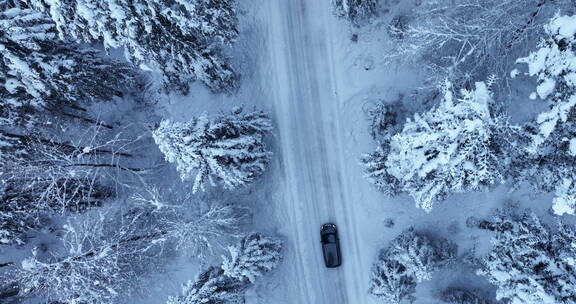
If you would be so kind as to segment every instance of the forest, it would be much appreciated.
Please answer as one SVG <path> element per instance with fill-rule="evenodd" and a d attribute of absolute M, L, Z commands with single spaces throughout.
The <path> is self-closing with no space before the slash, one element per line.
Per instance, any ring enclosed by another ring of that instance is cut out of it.
<path fill-rule="evenodd" d="M 0 0 L 0 303 L 103 304 L 351 303 L 540 304 L 576 303 L 576 25 L 576 0 L 241 0 Z M 339 225 L 343 264 L 339 269 L 324 268 L 318 228 L 327 221 Z"/>

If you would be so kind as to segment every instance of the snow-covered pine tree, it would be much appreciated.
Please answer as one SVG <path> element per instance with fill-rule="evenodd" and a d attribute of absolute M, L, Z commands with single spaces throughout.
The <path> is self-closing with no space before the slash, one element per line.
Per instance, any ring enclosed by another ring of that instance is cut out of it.
<path fill-rule="evenodd" d="M 374 140 L 381 142 L 388 142 L 392 136 L 401 131 L 402 125 L 406 118 L 406 111 L 401 101 L 389 102 L 384 100 L 380 100 L 371 108 L 367 111 L 370 122 L 370 132 Z"/>
<path fill-rule="evenodd" d="M 247 281 L 254 283 L 257 277 L 261 276 L 273 270 L 277 266 L 281 259 L 282 242 L 278 239 L 264 236 L 259 233 L 253 233 L 249 234 L 242 238 L 237 246 L 232 246 L 228 248 L 229 253 L 229 257 L 223 257 L 222 269 L 227 276 L 243 281 Z"/>
<path fill-rule="evenodd" d="M 15 189 L 13 185 L 4 178 L 5 170 L 5 164 L 12 162 L 19 159 L 23 159 L 27 156 L 27 152 L 20 148 L 22 143 L 18 139 L 6 135 L 0 131 L 0 170 L 0 245 L 7 245 L 16 244 L 21 245 L 26 242 L 26 232 L 39 226 L 39 216 L 38 212 L 31 203 L 34 200 L 31 198 L 30 191 L 24 192 L 18 189 Z"/>
<path fill-rule="evenodd" d="M 32 205 L 33 200 L 30 196 L 18 191 L 14 192 L 8 184 L 7 186 L 4 182 L 0 181 L 0 245 L 10 245 L 14 244 L 21 245 L 27 242 L 26 235 L 27 232 L 38 227 L 40 223 L 40 219 L 38 211 Z"/>
<path fill-rule="evenodd" d="M 439 296 L 439 300 L 443 303 L 448 304 L 491 304 L 492 302 L 481 295 L 479 291 L 475 290 L 471 290 L 460 288 L 449 288 L 442 291 Z"/>
<path fill-rule="evenodd" d="M 401 121 L 405 120 L 403 106 L 400 102 L 388 103 L 384 101 L 380 101 L 367 112 L 371 121 L 371 134 L 374 140 L 379 144 L 374 152 L 365 154 L 360 159 L 363 166 L 365 177 L 381 191 L 388 196 L 395 196 L 401 191 L 400 184 L 397 178 L 388 173 L 386 169 L 386 161 L 390 148 L 390 141 L 393 135 L 401 131 L 402 126 Z"/>
<path fill-rule="evenodd" d="M 450 264 L 454 262 L 456 254 L 456 245 L 443 238 L 434 238 L 423 233 L 415 231 L 413 227 L 404 231 L 389 244 L 387 248 L 380 253 L 381 259 L 392 259 L 398 261 L 407 268 L 410 273 L 415 277 L 417 282 L 431 279 L 433 272 L 442 267 Z"/>
<path fill-rule="evenodd" d="M 124 47 L 126 59 L 148 70 L 150 64 L 162 71 L 166 85 L 186 89 L 188 81 L 192 78 L 202 81 L 211 89 L 215 91 L 229 90 L 236 85 L 237 76 L 219 50 L 217 45 L 231 43 L 238 36 L 235 0 L 184 0 L 176 3 L 164 0 L 83 0 L 65 1 L 23 0 L 30 6 L 41 11 L 48 13 L 55 22 L 61 38 L 82 42 L 102 41 L 106 49 Z"/>
<path fill-rule="evenodd" d="M 0 119 L 3 124 L 31 126 L 41 112 L 48 112 L 65 115 L 71 111 L 80 109 L 91 101 L 108 100 L 121 95 L 123 90 L 138 84 L 140 77 L 129 65 L 102 58 L 96 50 L 69 43 L 58 41 L 56 29 L 52 21 L 42 13 L 29 9 L 11 8 L 0 13 L 0 84 Z"/>
<path fill-rule="evenodd" d="M 528 141 L 524 145 L 525 149 L 522 153 L 518 153 L 512 157 L 513 161 L 507 174 L 517 189 L 520 186 L 525 182 L 529 184 L 535 193 L 555 193 L 552 204 L 552 210 L 556 215 L 573 214 L 576 212 L 576 174 L 574 171 L 576 167 L 576 159 L 570 152 L 570 141 L 566 140 L 569 134 L 573 134 L 576 127 L 573 123 L 567 122 L 563 127 L 554 131 L 546 142 L 540 144 L 536 151 L 530 151 L 530 147 L 533 143 L 532 138 L 535 128 L 531 128 L 522 136 Z"/>
<path fill-rule="evenodd" d="M 363 166 L 364 175 L 366 179 L 377 187 L 377 189 L 386 195 L 392 197 L 398 194 L 402 191 L 400 181 L 395 177 L 389 173 L 388 174 L 386 163 L 390 149 L 389 142 L 385 142 L 378 145 L 375 151 L 369 154 L 364 154 L 361 159 L 361 163 Z"/>
<path fill-rule="evenodd" d="M 576 254 L 576 246 L 574 229 L 570 226 L 560 223 L 558 231 L 553 231 L 544 225 L 534 213 L 529 212 L 518 215 L 502 212 L 498 212 L 490 221 L 489 227 L 494 233 L 491 250 L 485 259 L 482 267 L 477 273 L 487 278 L 490 282 L 498 287 L 496 294 L 498 300 L 504 299 L 513 303 L 536 304 L 576 303 L 576 270 L 574 266 L 574 258 Z"/>
<path fill-rule="evenodd" d="M 502 173 L 506 160 L 500 154 L 499 139 L 494 138 L 494 129 L 502 122 L 491 113 L 492 95 L 486 83 L 478 82 L 474 90 L 461 90 L 461 98 L 454 96 L 451 84 L 447 81 L 443 87 L 443 99 L 438 106 L 427 112 L 414 115 L 413 119 L 407 120 L 402 131 L 391 138 L 389 155 L 386 160 L 387 173 L 399 180 L 401 187 L 413 197 L 417 206 L 428 212 L 432 209 L 434 203 L 453 193 L 460 193 L 474 191 L 484 191 L 502 180 Z"/>
<path fill-rule="evenodd" d="M 369 293 L 384 301 L 384 303 L 397 304 L 405 302 L 410 303 L 415 299 L 414 294 L 416 286 L 416 279 L 408 269 L 398 261 L 389 259 L 385 259 L 375 264 L 372 269 L 369 291 Z"/>
<path fill-rule="evenodd" d="M 443 238 L 434 238 L 410 228 L 404 231 L 397 237 L 391 241 L 387 248 L 383 249 L 380 253 L 377 261 L 373 267 L 370 283 L 370 293 L 379 297 L 392 303 L 400 303 L 405 299 L 410 299 L 413 292 L 414 292 L 416 283 L 431 279 L 433 273 L 437 270 L 446 265 L 453 263 L 456 257 L 456 245 Z"/>
<path fill-rule="evenodd" d="M 246 282 L 227 276 L 222 268 L 212 266 L 198 275 L 194 282 L 189 282 L 183 287 L 181 296 L 174 297 L 170 297 L 166 304 L 227 304 L 244 303 L 244 293 L 249 284 Z"/>
<path fill-rule="evenodd" d="M 533 150 L 548 139 L 557 140 L 550 136 L 556 128 L 563 128 L 566 121 L 575 122 L 571 113 L 576 103 L 576 15 L 570 16 L 555 15 L 544 28 L 546 37 L 539 45 L 539 49 L 528 56 L 517 60 L 517 62 L 527 64 L 528 69 L 527 75 L 537 77 L 538 85 L 530 97 L 533 99 L 538 98 L 550 101 L 550 110 L 542 113 L 536 119 L 538 130 L 533 137 Z M 516 69 L 511 75 L 519 74 Z"/>
<path fill-rule="evenodd" d="M 538 192 L 555 192 L 552 208 L 553 212 L 559 215 L 566 214 L 574 214 L 576 210 L 576 176 L 574 172 L 576 167 L 576 121 L 574 117 L 574 111 L 576 104 L 576 57 L 576 16 L 563 16 L 557 15 L 544 27 L 546 38 L 540 42 L 539 49 L 526 57 L 518 59 L 519 63 L 527 64 L 529 70 L 524 74 L 537 77 L 538 85 L 530 97 L 534 99 L 539 98 L 549 102 L 549 110 L 539 114 L 535 121 L 526 125 L 524 135 L 527 139 L 526 152 L 515 159 L 512 169 L 514 183 L 518 184 L 525 181 L 531 184 L 534 190 Z M 515 70 L 511 75 L 516 76 L 519 72 Z"/>
<path fill-rule="evenodd" d="M 354 24 L 359 25 L 368 20 L 376 14 L 378 0 L 331 0 L 332 4 L 335 14 L 339 17 L 345 18 Z"/>
<path fill-rule="evenodd" d="M 167 120 L 161 122 L 159 127 L 153 132 L 153 136 L 160 150 L 164 154 L 167 161 L 175 164 L 183 180 L 194 179 L 193 192 L 204 188 L 204 184 L 208 182 L 214 186 L 217 180 L 227 189 L 234 189 L 245 185 L 251 182 L 263 172 L 270 158 L 271 153 L 265 149 L 264 137 L 272 128 L 268 114 L 259 110 L 242 114 L 242 108 L 236 108 L 229 114 L 222 114 L 211 120 L 206 114 L 194 118 L 188 123 L 174 122 Z"/>

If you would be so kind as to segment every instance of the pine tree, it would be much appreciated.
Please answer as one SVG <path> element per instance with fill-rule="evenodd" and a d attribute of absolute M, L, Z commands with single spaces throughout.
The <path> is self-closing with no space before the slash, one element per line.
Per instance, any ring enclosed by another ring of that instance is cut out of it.
<path fill-rule="evenodd" d="M 387 143 L 379 144 L 374 152 L 369 154 L 364 154 L 361 159 L 361 162 L 364 168 L 364 175 L 366 179 L 377 187 L 377 189 L 387 196 L 392 197 L 400 193 L 402 189 L 400 182 L 396 177 L 388 173 L 386 163 L 388 156 L 390 147 L 388 142 Z"/>
<path fill-rule="evenodd" d="M 226 189 L 234 189 L 247 184 L 251 182 L 263 172 L 270 158 L 271 153 L 265 150 L 264 137 L 272 128 L 270 120 L 266 113 L 258 111 L 243 114 L 241 108 L 237 108 L 227 115 L 221 115 L 211 120 L 204 114 L 186 123 L 167 121 L 162 121 L 160 125 L 153 133 L 154 139 L 168 162 L 175 163 L 183 181 L 194 177 L 193 192 L 203 188 L 206 181 L 213 185 L 216 181 L 221 182 Z"/>
<path fill-rule="evenodd" d="M 576 74 L 576 67 L 574 63 L 576 59 L 576 16 L 564 16 L 556 15 L 544 28 L 547 37 L 540 43 L 539 49 L 528 56 L 517 60 L 518 63 L 523 63 L 528 65 L 527 75 L 537 77 L 538 81 L 537 91 L 532 93 L 531 98 L 538 98 L 550 101 L 550 110 L 540 114 L 537 119 L 538 131 L 533 137 L 533 149 L 547 140 L 556 128 L 563 128 L 565 123 L 569 120 L 573 123 L 570 113 L 576 104 L 576 82 L 574 78 Z"/>
<path fill-rule="evenodd" d="M 194 282 L 188 282 L 183 288 L 181 296 L 175 297 L 170 297 L 167 304 L 225 304 L 244 303 L 244 292 L 249 285 L 247 283 L 237 279 L 226 276 L 221 267 L 211 267 L 200 273 Z"/>
<path fill-rule="evenodd" d="M 10 188 L 10 186 L 3 182 L 0 182 L 0 245 L 24 245 L 27 241 L 26 233 L 33 229 L 38 228 L 40 223 L 40 217 L 37 210 L 32 205 L 33 200 L 30 196 Z"/>
<path fill-rule="evenodd" d="M 484 276 L 492 283 L 498 287 L 496 295 L 498 300 L 505 299 L 513 303 L 539 304 L 554 303 L 576 303 L 576 269 L 574 265 L 574 258 L 576 254 L 575 232 L 573 228 L 567 225 L 560 223 L 558 231 L 553 231 L 541 223 L 540 219 L 533 213 L 527 213 L 516 215 L 500 212 L 491 219 L 489 227 L 495 233 L 492 239 L 492 248 L 478 274 Z"/>
<path fill-rule="evenodd" d="M 227 248 L 229 252 L 229 257 L 224 257 L 222 268 L 227 276 L 243 281 L 247 281 L 254 283 L 257 277 L 261 276 L 273 270 L 281 260 L 281 255 L 282 243 L 280 240 L 263 236 L 259 233 L 251 233 L 244 237 L 237 246 Z"/>
<path fill-rule="evenodd" d="M 190 79 L 194 78 L 203 82 L 214 91 L 228 90 L 235 86 L 237 77 L 219 50 L 219 45 L 232 43 L 238 34 L 235 2 L 231 0 L 184 0 L 176 3 L 164 0 L 84 0 L 64 1 L 24 0 L 32 7 L 49 14 L 56 24 L 60 37 L 82 43 L 102 40 L 106 49 L 123 47 L 128 60 L 143 67 L 151 64 L 163 72 L 165 84 L 186 89 Z"/>
<path fill-rule="evenodd" d="M 413 298 L 412 293 L 414 292 L 416 283 L 426 280 L 430 280 L 434 272 L 439 269 L 454 262 L 456 254 L 456 246 L 452 243 L 442 238 L 434 238 L 410 228 L 402 233 L 392 241 L 388 246 L 380 252 L 378 260 L 373 267 L 370 283 L 370 293 L 377 296 L 390 303 L 400 303 L 405 300 L 409 300 Z"/>
<path fill-rule="evenodd" d="M 576 175 L 573 171 L 576 167 L 576 122 L 574 118 L 574 111 L 576 104 L 576 83 L 574 79 L 576 72 L 576 68 L 573 63 L 576 59 L 576 16 L 562 16 L 556 15 L 544 28 L 546 37 L 540 44 L 538 50 L 523 58 L 518 59 L 519 63 L 527 64 L 529 71 L 525 74 L 537 77 L 538 85 L 530 97 L 546 100 L 549 104 L 549 110 L 539 114 L 535 120 L 525 126 L 523 134 L 526 152 L 514 158 L 514 163 L 511 167 L 512 178 L 516 184 L 528 181 L 536 192 L 555 192 L 552 208 L 553 212 L 559 215 L 566 214 L 574 214 L 576 210 Z M 519 74 L 516 69 L 512 75 Z"/>
<path fill-rule="evenodd" d="M 387 173 L 398 179 L 403 190 L 409 193 L 415 200 L 417 206 L 429 212 L 435 203 L 450 194 L 474 191 L 485 191 L 503 179 L 502 174 L 506 159 L 500 155 L 499 139 L 494 138 L 494 130 L 501 122 L 491 114 L 492 95 L 486 83 L 478 82 L 474 91 L 461 90 L 462 98 L 455 98 L 450 83 L 446 83 L 443 88 L 444 97 L 439 106 L 423 114 L 415 114 L 413 119 L 407 120 L 402 131 L 391 138 L 390 151 L 386 160 Z"/>
<path fill-rule="evenodd" d="M 345 18 L 354 24 L 359 25 L 365 22 L 376 14 L 376 12 L 378 1 L 376 0 L 332 0 L 332 3 L 335 14 L 340 17 Z"/>
<path fill-rule="evenodd" d="M 96 50 L 69 43 L 57 41 L 56 29 L 52 21 L 43 14 L 29 9 L 12 8 L 0 13 L 0 95 L 0 119 L 3 124 L 17 124 L 30 127 L 42 112 L 49 111 L 51 115 L 57 114 L 70 116 L 70 111 L 79 110 L 91 102 L 111 99 L 116 96 L 121 96 L 124 89 L 138 85 L 140 80 L 138 75 L 130 66 L 111 60 L 102 59 Z"/>
<path fill-rule="evenodd" d="M 440 294 L 439 298 L 442 303 L 449 304 L 490 304 L 493 303 L 479 294 L 481 293 L 475 290 L 470 290 L 459 288 L 448 288 Z"/>
<path fill-rule="evenodd" d="M 373 295 L 384 301 L 385 303 L 396 304 L 404 302 L 411 302 L 416 298 L 412 295 L 415 293 L 416 283 L 416 279 L 406 267 L 396 260 L 389 259 L 385 259 L 373 265 L 369 291 Z"/>
<path fill-rule="evenodd" d="M 402 104 L 400 102 L 388 103 L 381 101 L 368 111 L 371 122 L 371 134 L 374 140 L 378 141 L 378 146 L 374 152 L 368 154 L 364 154 L 361 158 L 361 163 L 363 166 L 365 178 L 387 196 L 394 196 L 401 192 L 401 189 L 399 180 L 387 172 L 386 162 L 390 148 L 390 141 L 392 137 L 400 131 L 402 126 L 399 122 L 405 119 L 402 115 L 404 111 Z"/>

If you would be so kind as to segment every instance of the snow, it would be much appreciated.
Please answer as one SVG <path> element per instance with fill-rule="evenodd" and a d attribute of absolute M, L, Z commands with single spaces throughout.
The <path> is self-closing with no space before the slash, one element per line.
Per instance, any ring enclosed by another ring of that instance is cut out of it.
<path fill-rule="evenodd" d="M 542 83 L 537 86 L 537 91 L 538 95 L 541 99 L 545 99 L 554 91 L 556 83 L 554 79 L 550 78 L 546 78 Z"/>
<path fill-rule="evenodd" d="M 164 102 L 163 118 L 183 122 L 205 111 L 214 112 L 220 107 L 226 109 L 243 103 L 271 111 L 275 122 L 274 153 L 271 166 L 257 187 L 261 187 L 263 202 L 257 205 L 254 223 L 261 229 L 277 233 L 285 239 L 284 259 L 278 269 L 267 278 L 268 282 L 249 290 L 248 304 L 271 303 L 281 304 L 304 303 L 325 304 L 353 303 L 370 304 L 379 302 L 367 293 L 371 269 L 379 250 L 409 226 L 430 230 L 458 243 L 460 253 L 481 242 L 480 252 L 489 243 L 485 235 L 465 228 L 466 217 L 487 215 L 492 208 L 502 205 L 505 201 L 517 199 L 542 209 L 549 197 L 534 199 L 532 194 L 524 192 L 510 194 L 505 186 L 489 193 L 461 194 L 451 196 L 428 214 L 415 207 L 412 199 L 406 196 L 391 199 L 385 197 L 365 180 L 359 161 L 361 155 L 376 148 L 369 134 L 365 108 L 379 99 L 391 99 L 421 84 L 422 74 L 410 69 L 384 66 L 381 56 L 389 41 L 378 28 L 350 29 L 346 23 L 332 16 L 328 1 L 293 1 L 273 0 L 262 3 L 254 0 L 245 3 L 258 25 L 250 31 L 258 36 L 246 44 L 252 58 L 257 58 L 256 63 L 248 60 L 240 92 L 235 96 L 211 96 L 202 88 L 194 87 L 190 96 L 172 96 Z M 325 269 L 319 244 L 318 229 L 324 222 L 333 222 L 339 226 L 343 265 L 337 269 Z M 432 280 L 417 285 L 417 303 L 430 303 L 431 291 L 460 279 L 460 272 L 434 274 Z M 161 291 L 165 298 L 179 293 L 178 284 L 190 279 L 191 273 L 179 271 L 177 279 L 162 283 Z M 396 225 L 388 228 L 383 223 L 391 217 Z M 367 61 L 374 62 L 373 67 L 367 71 L 362 64 Z M 349 41 L 352 33 L 360 35 L 357 43 Z M 471 281 L 486 282 L 472 275 Z M 137 303 L 157 303 L 151 300 Z"/>
<path fill-rule="evenodd" d="M 576 211 L 576 195 L 574 195 L 574 184 L 573 180 L 568 178 L 564 178 L 560 184 L 560 185 L 556 187 L 555 196 L 552 203 L 552 209 L 555 214 L 560 216 L 566 214 L 573 215 Z"/>
<path fill-rule="evenodd" d="M 423 84 L 421 71 L 406 67 L 384 66 L 382 56 L 390 42 L 382 32 L 382 24 L 360 28 L 352 28 L 332 15 L 329 1 L 246 0 L 239 4 L 245 8 L 244 22 L 250 23 L 241 32 L 240 45 L 248 55 L 236 54 L 237 65 L 243 74 L 241 88 L 232 94 L 214 95 L 197 84 L 193 84 L 190 95 L 169 94 L 158 99 L 158 110 L 153 115 L 161 116 L 157 121 L 187 122 L 205 112 L 212 114 L 242 105 L 270 111 L 275 124 L 274 133 L 267 143 L 273 151 L 270 167 L 251 187 L 233 192 L 215 190 L 217 196 L 228 198 L 233 203 L 252 208 L 254 213 L 250 228 L 276 235 L 284 241 L 283 260 L 276 270 L 254 280 L 257 284 L 248 291 L 247 304 L 273 303 L 278 304 L 306 303 L 323 304 L 357 303 L 362 304 L 380 303 L 368 291 L 371 270 L 379 251 L 410 226 L 439 235 L 457 243 L 460 255 L 473 248 L 483 255 L 490 244 L 486 233 L 465 227 L 467 218 L 485 216 L 510 201 L 519 201 L 522 207 L 531 207 L 541 215 L 549 212 L 551 196 L 539 196 L 523 188 L 512 194 L 506 184 L 486 193 L 463 193 L 451 195 L 428 213 L 415 207 L 413 199 L 405 195 L 393 198 L 386 197 L 366 181 L 359 160 L 362 154 L 375 150 L 376 145 L 370 136 L 365 110 L 379 100 L 394 100 L 407 93 L 410 107 L 420 113 L 431 108 L 414 99 L 411 90 Z M 173 259 L 165 272 L 151 275 L 147 289 L 150 294 L 130 299 L 133 304 L 165 303 L 169 296 L 179 296 L 182 284 L 194 278 L 204 266 L 186 256 Z M 455 284 L 488 286 L 487 280 L 474 275 L 465 265 L 457 264 L 450 270 L 431 273 L 431 280 L 418 283 L 416 304 L 432 303 L 434 291 Z M 317 230 L 325 221 L 338 224 L 344 265 L 336 269 L 325 269 Z M 567 102 L 538 117 L 541 134 L 549 135 L 559 121 L 565 120 L 576 101 L 574 97 Z M 558 215 L 573 215 L 575 211 L 571 180 L 566 180 L 553 200 L 552 211 Z M 425 155 L 416 155 L 423 165 L 420 176 L 440 167 L 457 148 L 453 143 L 432 163 L 424 164 Z M 490 96 L 485 84 L 477 82 L 474 111 L 487 114 Z M 551 78 L 546 78 L 529 98 L 548 98 L 555 86 Z M 549 49 L 529 60 L 529 73 L 533 75 L 542 68 Z M 558 18 L 555 22 L 563 25 L 560 36 L 576 32 L 574 18 Z M 482 119 L 465 119 L 459 123 L 468 132 L 482 130 Z M 460 94 L 448 90 L 444 98 L 447 103 L 458 103 Z M 176 174 L 158 176 L 166 185 L 175 182 Z M 477 170 L 475 163 L 465 160 L 461 168 L 472 171 Z M 123 19 L 121 7 L 112 8 L 112 18 Z M 570 153 L 576 157 L 576 137 L 569 140 Z M 23 269 L 34 267 L 32 260 L 22 260 Z M 493 274 L 504 281 L 512 275 L 504 272 Z M 456 137 L 456 130 L 448 130 L 441 136 Z M 422 120 L 423 114 L 415 114 L 409 121 Z M 351 34 L 359 34 L 357 43 L 350 40 Z M 141 63 L 140 69 L 151 70 L 155 68 Z M 566 79 L 576 82 L 576 75 L 565 75 Z M 520 73 L 515 69 L 509 74 L 513 78 Z M 114 37 L 104 37 L 109 45 Z M 154 200 L 159 209 L 164 203 Z M 443 190 L 435 187 L 431 192 Z"/>
<path fill-rule="evenodd" d="M 35 268 L 35 264 L 32 259 L 24 259 L 21 263 L 22 268 L 25 270 L 31 270 Z"/>
<path fill-rule="evenodd" d="M 517 69 L 513 69 L 510 73 L 510 77 L 514 79 L 515 78 L 520 74 L 519 70 Z"/>
<path fill-rule="evenodd" d="M 554 214 L 558 215 L 560 216 L 565 214 L 574 215 L 575 209 L 574 202 L 569 200 L 562 197 L 556 197 L 553 199 L 553 203 L 552 207 Z"/>
<path fill-rule="evenodd" d="M 556 16 L 549 25 L 546 26 L 546 29 L 552 33 L 556 33 L 562 38 L 573 39 L 576 34 L 576 15 L 570 16 L 565 15 L 561 16 Z"/>
<path fill-rule="evenodd" d="M 573 138 L 569 140 L 569 154 L 573 156 L 576 156 L 576 138 Z"/>

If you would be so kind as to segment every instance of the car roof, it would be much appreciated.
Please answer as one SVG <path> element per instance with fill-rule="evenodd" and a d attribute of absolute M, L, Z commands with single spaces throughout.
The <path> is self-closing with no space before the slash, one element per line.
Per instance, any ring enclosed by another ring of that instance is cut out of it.
<path fill-rule="evenodd" d="M 340 265 L 341 263 L 341 258 L 339 252 L 338 245 L 334 243 L 330 243 L 332 244 L 324 244 L 323 247 L 323 252 L 325 263 L 327 267 L 336 267 Z"/>

